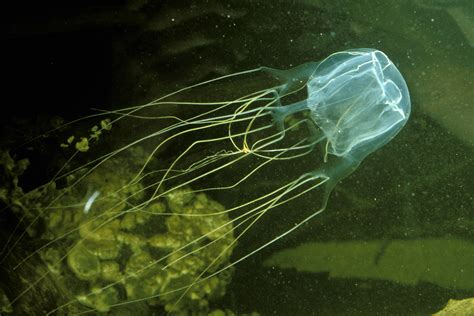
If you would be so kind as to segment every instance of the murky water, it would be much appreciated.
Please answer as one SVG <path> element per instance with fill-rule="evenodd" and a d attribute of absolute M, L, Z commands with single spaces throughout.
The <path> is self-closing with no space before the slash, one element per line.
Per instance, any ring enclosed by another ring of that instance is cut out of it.
<path fill-rule="evenodd" d="M 384 51 L 405 77 L 412 98 L 412 113 L 407 125 L 391 142 L 368 157 L 353 174 L 338 184 L 330 198 L 326 211 L 295 231 L 237 264 L 229 274 L 219 279 L 215 297 L 205 297 L 210 306 L 184 305 L 183 309 L 207 312 L 221 310 L 238 314 L 256 312 L 262 315 L 306 315 L 429 314 L 441 309 L 449 299 L 474 297 L 474 288 L 467 280 L 474 279 L 470 258 L 474 256 L 473 160 L 474 136 L 474 63 L 474 9 L 471 1 L 404 0 L 400 1 L 305 0 L 280 2 L 260 1 L 194 3 L 190 1 L 160 2 L 142 1 L 94 6 L 78 4 L 76 8 L 18 7 L 12 15 L 8 38 L 7 92 L 11 114 L 2 117 L 2 145 L 16 161 L 29 157 L 30 164 L 18 179 L 25 193 L 51 178 L 73 151 L 66 148 L 68 135 L 90 135 L 90 125 L 66 128 L 37 142 L 23 144 L 57 125 L 60 116 L 67 121 L 93 112 L 91 108 L 112 110 L 144 103 L 182 87 L 238 71 L 264 66 L 287 69 L 306 62 L 318 61 L 332 53 L 352 48 L 369 47 Z M 61 233 L 70 232 L 81 218 L 67 221 L 63 217 L 52 234 L 44 225 L 53 221 L 48 213 L 30 226 L 35 217 L 25 219 L 14 232 L 24 210 L 15 203 L 14 175 L 23 168 L 3 156 L 1 236 L 6 251 L 2 252 L 1 305 L 4 312 L 42 315 L 73 299 L 70 312 L 108 310 L 113 313 L 163 314 L 166 301 L 158 299 L 108 308 L 133 297 L 154 296 L 153 283 L 143 286 L 151 292 L 138 293 L 134 284 L 124 281 L 112 272 L 133 273 L 133 267 L 153 259 L 133 255 L 160 239 L 142 223 L 148 221 L 172 237 L 172 227 L 189 227 L 196 224 L 172 219 L 165 225 L 144 217 L 136 217 L 133 228 L 129 218 L 119 217 L 122 226 L 113 232 L 124 245 L 114 258 L 110 247 L 88 258 L 79 248 L 60 261 L 61 251 L 50 245 L 44 249 L 55 250 L 23 260 Z M 308 193 L 268 213 L 233 246 L 231 235 L 225 242 L 232 244 L 232 255 L 221 260 L 232 263 L 318 209 L 322 195 L 316 191 Z M 212 192 L 191 202 L 212 205 L 211 209 L 219 210 L 259 196 L 268 188 L 284 185 L 296 174 L 320 162 L 307 157 L 298 164 L 283 165 L 261 173 L 260 179 L 229 193 Z M 266 85 L 259 78 L 248 77 L 214 86 L 193 97 L 206 101 L 217 93 L 234 97 Z M 99 157 L 139 133 L 157 129 L 142 123 L 123 127 L 117 133 L 100 135 L 101 146 L 91 147 Z M 81 294 L 118 281 L 116 300 L 101 302 L 78 298 Z M 126 170 L 140 168 L 129 158 L 103 168 L 123 178 L 132 177 Z M 84 204 L 88 199 L 94 204 L 94 185 L 104 187 L 109 177 L 99 177 L 78 189 Z M 172 160 L 188 141 L 167 146 L 158 158 L 164 161 Z M 237 166 L 213 182 L 233 181 L 241 168 Z M 108 275 L 96 278 L 92 272 L 99 263 L 110 268 Z M 87 232 L 82 239 L 105 240 L 99 234 Z M 176 201 L 166 197 L 163 203 L 173 212 Z M 162 255 L 163 249 L 158 246 L 150 253 L 151 258 Z M 82 258 L 93 267 L 88 270 L 77 264 Z M 39 284 L 30 288 L 22 298 L 18 298 L 24 289 L 40 279 Z M 169 115 L 184 114 L 171 106 L 166 109 Z M 128 263 L 119 267 L 111 263 L 116 257 Z M 72 238 L 58 243 L 71 250 Z M 204 154 L 198 151 L 189 155 L 191 162 Z M 67 283 L 57 285 L 55 270 Z M 71 295 L 62 289 L 69 287 L 79 289 Z M 141 152 L 133 152 L 135 158 L 144 159 Z M 57 188 L 65 187 L 66 183 L 58 181 Z M 217 257 L 218 249 L 207 257 Z M 35 107 L 25 111 L 27 104 Z"/>

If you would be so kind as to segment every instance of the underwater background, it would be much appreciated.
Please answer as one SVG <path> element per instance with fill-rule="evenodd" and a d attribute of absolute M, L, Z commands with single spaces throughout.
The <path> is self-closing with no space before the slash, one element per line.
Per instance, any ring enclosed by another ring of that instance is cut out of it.
<path fill-rule="evenodd" d="M 321 60 L 333 52 L 362 47 L 376 48 L 386 53 L 404 76 L 411 94 L 412 112 L 406 126 L 390 143 L 366 158 L 355 172 L 335 187 L 325 212 L 289 235 L 236 265 L 224 296 L 213 302 L 213 306 L 228 313 L 272 315 L 425 315 L 437 312 L 451 299 L 474 298 L 474 158 L 474 2 L 469 0 L 400 0 L 212 1 L 72 1 L 65 3 L 21 3 L 10 6 L 4 58 L 7 82 L 4 103 L 8 110 L 1 117 L 1 148 L 17 161 L 28 157 L 29 165 L 17 180 L 25 193 L 51 177 L 56 159 L 62 161 L 61 140 L 45 137 L 45 145 L 31 148 L 20 145 L 65 121 L 93 113 L 93 109 L 112 109 L 143 103 L 182 87 L 216 77 L 261 66 L 285 69 L 307 62 Z M 17 280 L 30 278 L 12 269 L 7 258 L 2 264 L 0 283 L 2 312 L 41 315 L 56 306 L 54 289 L 33 291 L 28 301 L 8 304 L 18 293 Z M 280 212 L 270 215 L 239 242 L 232 257 L 244 256 L 259 239 L 268 239 L 280 225 L 291 222 L 298 212 L 312 212 L 318 199 L 311 192 Z M 5 244 L 18 221 L 18 215 L 6 208 L 12 200 L 7 191 L 13 181 L 4 154 L 2 180 L 1 245 Z M 257 192 L 266 182 L 262 180 L 234 195 L 217 194 L 211 197 L 224 206 L 240 196 Z M 42 245 L 41 240 L 25 238 L 10 255 L 16 261 Z M 126 314 L 161 314 L 163 310 L 121 310 Z M 38 257 L 30 263 L 33 269 L 44 264 Z"/>

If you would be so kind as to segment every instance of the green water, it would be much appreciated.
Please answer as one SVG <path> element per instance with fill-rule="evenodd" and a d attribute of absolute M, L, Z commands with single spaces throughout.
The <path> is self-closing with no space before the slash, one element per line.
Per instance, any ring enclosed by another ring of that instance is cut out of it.
<path fill-rule="evenodd" d="M 468 258 L 474 253 L 473 161 L 474 135 L 474 8 L 472 1 L 400 0 L 379 1 L 363 0 L 307 0 L 297 1 L 188 2 L 183 1 L 156 3 L 144 1 L 75 8 L 40 8 L 39 12 L 51 12 L 43 18 L 31 18 L 36 8 L 18 9 L 9 29 L 10 57 L 18 63 L 8 71 L 16 99 L 24 92 L 39 106 L 30 113 L 22 113 L 20 107 L 10 116 L 3 119 L 2 147 L 12 148 L 44 130 L 56 114 L 70 119 L 89 112 L 88 108 L 111 108 L 115 105 L 139 104 L 182 86 L 228 73 L 260 66 L 287 68 L 311 61 L 317 61 L 334 52 L 359 47 L 372 47 L 385 52 L 405 76 L 412 100 L 412 114 L 406 126 L 390 143 L 368 157 L 355 172 L 336 187 L 323 214 L 292 234 L 238 264 L 225 296 L 214 303 L 213 307 L 231 310 L 239 314 L 254 312 L 264 315 L 425 315 L 438 311 L 452 298 L 460 299 L 474 296 L 474 288 L 455 282 L 465 263 L 466 279 L 474 279 Z M 240 241 L 233 254 L 236 259 L 252 250 L 258 242 L 275 236 L 277 231 L 318 207 L 318 194 L 308 194 L 281 211 L 271 214 Z M 271 262 L 271 258 L 286 250 L 312 244 L 323 246 L 324 255 L 329 257 L 333 250 L 324 248 L 340 246 L 340 260 L 355 260 L 362 268 L 345 270 L 342 264 L 313 263 L 312 267 L 303 269 L 293 262 L 318 262 L 318 253 L 291 253 L 286 265 Z M 421 272 L 403 276 L 404 267 L 383 264 L 395 245 L 421 271 L 436 271 L 427 277 Z M 33 292 L 30 301 L 46 302 L 36 309 L 33 304 L 18 309 L 40 315 L 56 306 L 49 300 L 60 291 L 52 285 L 45 293 Z M 213 197 L 225 206 L 246 194 L 257 193 L 262 184 L 256 183 L 235 195 L 217 194 Z M 4 291 L 20 278 L 8 267 L 1 284 Z M 39 245 L 25 243 L 20 248 L 19 259 Z M 44 152 L 32 164 L 47 165 Z M 360 251 L 353 254 L 343 245 L 356 245 Z M 48 170 L 40 170 L 29 177 L 44 177 Z M 451 244 L 454 239 L 462 241 L 461 251 Z M 424 242 L 431 251 L 421 257 Z M 437 252 L 431 249 L 437 245 L 449 245 Z M 149 309 L 136 309 L 138 313 L 149 314 Z M 1 219 L 8 226 L 9 216 Z M 17 157 L 26 156 L 23 149 Z M 59 153 L 53 159 L 64 159 Z"/>

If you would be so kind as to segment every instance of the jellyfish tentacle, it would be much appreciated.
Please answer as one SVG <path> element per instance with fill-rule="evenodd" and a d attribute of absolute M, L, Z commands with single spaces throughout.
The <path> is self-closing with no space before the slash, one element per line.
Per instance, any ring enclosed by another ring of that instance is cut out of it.
<path fill-rule="evenodd" d="M 235 122 L 235 118 L 236 118 L 246 112 L 245 110 L 252 104 L 258 101 L 262 100 L 265 95 L 269 94 L 269 90 L 264 90 L 262 93 L 258 94 L 254 97 L 240 106 L 240 107 L 235 110 L 233 117 L 229 121 L 228 132 L 229 138 L 232 144 L 237 150 L 245 152 L 248 148 L 246 145 L 246 136 L 244 136 L 243 145 L 239 147 L 234 141 L 234 137 L 232 137 L 232 127 Z M 257 118 L 258 118 L 265 108 L 271 105 L 275 101 L 270 98 L 270 101 L 264 106 L 253 109 L 256 113 L 252 118 L 251 116 L 249 126 Z M 263 114 L 268 116 L 268 113 Z"/>
<path fill-rule="evenodd" d="M 123 214 L 118 214 L 114 216 L 113 216 L 103 223 L 101 224 L 93 230 L 90 234 L 102 227 L 109 222 L 113 220 L 118 216 L 122 215 Z M 186 182 L 177 187 L 175 187 L 163 193 L 163 195 L 171 191 L 188 184 L 191 182 L 196 180 L 196 178 L 192 178 L 189 182 Z M 77 245 L 77 244 L 70 249 L 69 250 L 60 260 L 64 260 L 67 256 Z M 93 219 L 92 219 L 86 223 L 84 225 L 92 221 L 96 221 L 98 217 L 105 216 L 106 214 L 107 213 L 102 213 L 97 217 Z M 214 172 L 223 168 L 224 168 L 230 164 L 230 163 L 224 165 L 217 169 L 215 169 L 211 172 Z M 64 238 L 64 236 L 69 234 L 64 235 L 57 238 L 53 241 L 51 243 L 58 241 L 60 239 Z M 157 197 L 155 195 L 152 199 L 147 201 L 146 203 L 148 203 L 156 198 L 161 197 L 161 195 Z M 135 207 L 137 209 L 143 208 L 144 205 L 140 205 Z M 20 263 L 21 264 L 31 256 L 30 256 L 26 258 Z M 201 177 L 208 175 L 208 173 L 204 173 L 206 174 L 201 175 Z M 128 211 L 129 212 L 135 211 L 133 209 Z M 41 248 L 37 250 L 39 251 L 44 248 Z M 237 161 L 238 160 L 234 160 L 232 163 Z M 197 141 L 200 142 L 205 142 L 203 141 Z M 20 296 L 24 294 L 23 292 Z M 246 156 L 242 156 L 242 158 L 244 157 Z M 50 245 L 50 243 L 47 244 Z"/>
<path fill-rule="evenodd" d="M 290 193 L 300 186 L 311 180 L 319 179 L 308 173 L 289 183 L 284 191 L 270 200 L 266 204 L 265 208 L 257 212 L 255 218 L 236 236 L 232 242 L 228 245 L 207 265 L 205 269 L 203 269 L 191 284 L 185 287 L 184 290 L 174 305 L 178 304 L 179 302 L 193 286 L 227 270 L 239 262 L 244 260 L 254 254 L 287 235 L 312 218 L 324 211 L 325 207 L 312 214 L 285 232 L 275 237 L 268 242 L 257 248 L 235 261 L 229 264 L 215 272 L 203 278 L 203 275 L 232 247 L 259 221 L 261 217 L 267 213 L 270 209 L 283 204 L 325 183 L 326 179 L 318 183 L 298 194 L 282 201 L 281 200 L 284 196 Z M 162 295 L 166 295 L 168 293 L 162 293 Z"/>
<path fill-rule="evenodd" d="M 266 110 L 269 107 L 273 104 L 277 102 L 278 102 L 278 98 L 275 98 L 275 99 L 269 102 L 259 109 L 255 116 L 250 120 L 245 131 L 246 132 L 244 136 L 243 141 L 242 150 L 250 151 L 248 144 L 247 137 L 249 131 L 252 130 L 252 127 L 256 120 L 259 116 L 259 114 Z M 230 131 L 230 126 L 229 129 Z"/>
<path fill-rule="evenodd" d="M 261 213 L 270 207 L 274 207 L 281 204 L 277 203 L 273 206 L 272 205 L 279 199 L 273 198 L 270 200 L 262 203 L 240 215 L 234 219 L 214 229 L 206 234 L 174 251 L 171 255 L 180 251 L 199 241 L 201 239 L 208 235 L 220 230 L 225 226 L 229 225 L 243 218 L 243 221 L 234 226 L 233 230 L 242 225 L 249 220 L 254 217 L 263 215 Z M 282 190 L 284 190 L 292 184 L 290 183 L 267 194 L 247 203 L 225 211 L 223 212 L 230 212 L 246 206 L 250 204 L 271 196 Z M 165 267 L 167 267 L 183 259 L 188 256 L 201 250 L 217 241 L 212 241 L 196 249 L 181 256 L 170 263 Z M 203 215 L 197 214 L 181 214 L 184 216 L 201 216 Z M 153 297 L 169 294 L 172 292 L 167 292 L 165 293 L 159 293 Z M 207 268 L 209 269 L 220 257 L 216 257 L 212 264 Z M 224 238 L 224 236 L 220 236 L 218 239 Z M 267 207 L 263 210 L 258 210 L 265 207 Z M 205 214 L 209 216 L 213 214 Z M 142 299 L 147 299 L 151 297 L 149 297 Z M 203 271 L 203 275 L 204 273 L 207 271 Z"/>
<path fill-rule="evenodd" d="M 238 151 L 240 152 L 235 152 L 235 154 L 241 154 L 241 156 L 232 161 L 228 162 L 221 166 L 212 169 L 212 170 L 202 173 L 197 176 L 174 187 L 168 190 L 164 193 L 156 197 L 154 195 L 150 200 L 154 200 L 154 199 L 170 192 L 177 189 L 190 184 L 197 180 L 205 177 L 213 173 L 215 173 L 246 157 L 251 154 L 254 155 L 254 152 L 245 153 L 247 152 Z M 178 160 L 182 158 L 191 148 L 199 144 L 216 141 L 227 140 L 227 135 L 222 137 L 195 141 L 182 152 L 173 162 L 170 167 L 170 169 L 176 164 Z M 252 131 L 246 131 L 239 134 L 235 134 L 234 137 L 240 135 L 247 134 L 265 129 L 271 127 L 271 125 L 266 125 L 268 126 L 259 127 Z M 265 157 L 268 164 L 270 158 L 270 161 L 276 157 Z M 263 148 L 271 144 L 267 143 L 260 146 Z M 290 150 L 298 146 L 293 146 L 286 149 L 286 151 Z M 297 144 L 298 145 L 304 142 L 300 140 Z M 233 185 L 225 188 L 231 188 L 235 186 Z M 256 169 L 250 173 L 251 174 L 256 171 Z M 276 134 L 280 134 L 279 130 Z M 264 167 L 262 165 L 257 168 Z M 163 181 L 164 177 L 159 181 Z M 281 154 L 285 153 L 282 150 Z M 277 157 L 281 155 L 279 154 Z M 237 182 L 240 183 L 241 181 Z"/>
<path fill-rule="evenodd" d="M 159 181 L 156 188 L 152 198 L 153 199 L 156 195 L 158 191 L 167 177 L 169 173 L 178 162 L 181 159 L 195 146 L 200 144 L 219 141 L 226 140 L 230 140 L 228 135 L 225 136 L 208 139 L 195 141 L 190 145 L 173 161 L 164 175 Z M 184 183 L 180 184 L 177 188 L 191 183 L 196 180 L 218 171 L 225 167 L 242 159 L 245 157 L 246 153 L 243 153 L 243 156 L 237 158 L 231 163 L 224 164 L 223 166 L 207 172 L 197 177 L 192 179 L 192 181 L 187 181 Z M 184 131 L 182 132 L 185 133 L 192 132 L 197 130 L 197 128 Z M 261 127 L 257 130 L 262 130 L 270 127 L 270 125 Z M 214 126 L 205 126 L 204 128 L 215 127 Z M 217 125 L 221 125 L 226 123 L 217 123 Z M 174 135 L 170 137 L 174 137 Z"/>
<path fill-rule="evenodd" d="M 183 126 L 189 122 L 176 118 L 179 122 L 163 129 L 134 141 L 120 148 L 95 159 L 74 169 L 62 174 L 63 170 L 72 162 L 79 152 L 75 152 L 47 183 L 40 187 L 45 187 L 59 180 L 76 173 L 81 169 L 92 166 L 87 172 L 82 175 L 73 183 L 68 186 L 72 188 L 75 184 L 80 182 L 95 170 L 102 164 L 122 152 L 146 140 L 174 130 Z M 122 109 L 125 113 L 122 114 L 117 118 L 111 121 L 110 124 L 114 124 L 123 118 L 131 116 L 136 112 L 152 106 L 167 104 L 196 104 L 196 102 L 169 102 L 161 101 L 190 89 L 228 78 L 260 71 L 260 68 L 257 68 L 213 79 L 178 90 L 146 104 Z M 0 261 L 1 263 L 6 259 L 24 237 L 28 229 L 34 226 L 47 208 L 41 208 L 39 213 L 26 227 L 10 247 L 11 238 L 8 239 L 2 250 L 2 256 L 7 248 L 7 252 Z M 190 119 L 192 121 L 200 117 L 207 116 L 234 103 L 240 103 L 242 100 L 248 102 L 247 98 L 253 95 L 268 91 L 268 88 L 260 91 L 254 92 L 235 100 L 210 103 L 201 103 L 206 105 L 213 104 L 222 104 L 222 106 L 200 114 Z M 157 146 L 156 150 L 151 154 L 137 174 L 130 182 L 135 182 L 146 167 L 152 156 L 160 146 Z M 73 121 L 69 124 L 97 116 L 115 113 L 112 111 L 105 111 L 102 113 L 93 115 Z M 60 193 L 50 204 L 52 205 L 67 193 Z M 16 231 L 24 220 L 26 215 L 24 215 L 17 224 L 14 230 Z M 50 131 L 51 133 L 60 128 L 59 127 Z M 248 100 L 253 100 L 256 98 L 251 98 Z"/>

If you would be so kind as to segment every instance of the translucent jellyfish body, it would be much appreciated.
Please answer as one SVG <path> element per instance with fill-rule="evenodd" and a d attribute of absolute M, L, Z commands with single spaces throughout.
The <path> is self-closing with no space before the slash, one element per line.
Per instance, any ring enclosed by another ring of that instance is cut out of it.
<path fill-rule="evenodd" d="M 53 273 L 69 279 L 76 276 L 79 290 L 72 290 L 68 301 L 60 302 L 49 312 L 95 310 L 104 311 L 138 305 L 140 309 L 163 307 L 168 311 L 210 311 L 208 302 L 223 296 L 234 265 L 290 233 L 325 210 L 330 193 L 337 183 L 357 169 L 363 159 L 390 141 L 404 126 L 410 114 L 410 97 L 403 76 L 383 52 L 373 49 L 356 49 L 335 53 L 320 62 L 307 63 L 289 70 L 280 70 L 264 67 L 236 73 L 183 88 L 144 105 L 109 111 L 88 117 L 93 120 L 107 118 L 101 126 L 95 127 L 89 139 L 76 135 L 82 144 L 55 176 L 36 192 L 43 195 L 41 205 L 30 219 L 29 228 L 41 220 L 51 224 L 42 235 L 50 241 L 19 262 L 18 266 L 25 265 L 34 255 L 41 254 L 51 269 L 34 280 L 11 301 L 15 303 Z M 309 214 L 291 213 L 295 220 L 283 228 L 273 224 L 270 234 L 260 237 L 237 256 L 231 256 L 239 240 L 255 231 L 255 227 L 275 211 L 289 207 L 304 195 L 311 200 Z M 8 256 L 20 239 L 11 239 L 5 248 Z M 60 182 L 68 184 L 62 189 L 53 188 Z M 72 148 L 75 139 L 67 138 Z M 89 152 L 84 150 L 85 138 Z"/>

